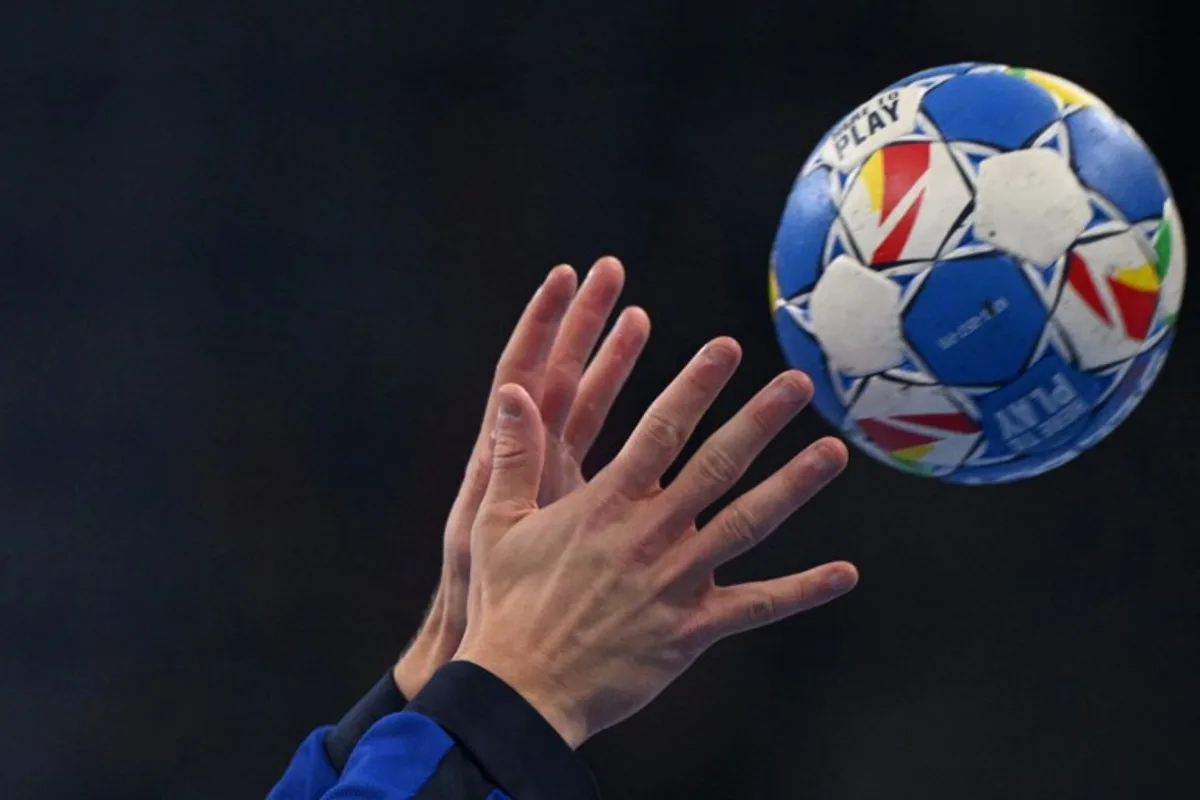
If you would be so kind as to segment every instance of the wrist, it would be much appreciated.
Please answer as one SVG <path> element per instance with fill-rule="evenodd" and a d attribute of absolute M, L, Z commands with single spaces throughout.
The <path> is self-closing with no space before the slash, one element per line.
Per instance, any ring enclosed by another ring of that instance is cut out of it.
<path fill-rule="evenodd" d="M 511 658 L 503 654 L 481 648 L 462 648 L 453 657 L 453 661 L 466 661 L 486 670 L 501 680 L 522 697 L 555 731 L 572 750 L 577 749 L 590 735 L 578 705 L 567 691 L 544 671 L 520 659 Z"/>
<path fill-rule="evenodd" d="M 458 646 L 458 638 L 450 635 L 432 614 L 397 661 L 392 670 L 393 679 L 398 689 L 405 697 L 410 699 L 416 696 L 436 671 L 451 659 Z"/>
<path fill-rule="evenodd" d="M 392 672 L 393 681 L 400 692 L 407 698 L 415 697 L 428 681 L 433 673 L 429 665 L 423 658 L 416 656 L 410 647 L 400 658 L 394 666 Z"/>
<path fill-rule="evenodd" d="M 414 639 L 395 664 L 392 671 L 393 678 L 399 691 L 407 698 L 415 697 L 437 670 L 451 659 L 457 647 L 457 642 L 451 642 L 436 631 L 428 631 L 422 630 Z"/>

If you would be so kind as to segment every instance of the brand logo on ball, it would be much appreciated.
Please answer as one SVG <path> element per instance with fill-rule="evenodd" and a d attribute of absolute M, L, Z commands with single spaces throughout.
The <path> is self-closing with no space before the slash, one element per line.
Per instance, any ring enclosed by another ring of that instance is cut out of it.
<path fill-rule="evenodd" d="M 1077 433 L 1075 426 L 1085 424 L 1086 419 L 1101 391 L 1100 382 L 1093 376 L 1080 372 L 1055 355 L 1047 355 L 1015 382 L 984 397 L 980 402 L 984 429 L 989 440 L 995 445 L 1002 445 L 1012 453 L 1023 454 L 1052 450 Z"/>
<path fill-rule="evenodd" d="M 953 347 L 1008 309 L 1010 304 L 1008 298 L 1002 296 L 987 305 L 977 314 L 970 317 L 962 323 L 954 330 L 940 337 L 937 342 L 940 349 L 947 350 Z"/>
<path fill-rule="evenodd" d="M 886 129 L 889 124 L 898 122 L 899 92 L 895 91 L 874 98 L 873 106 L 869 104 L 855 111 L 834 134 L 834 145 L 839 157 L 844 157 L 851 145 L 860 147 L 869 141 L 869 137 Z"/>
<path fill-rule="evenodd" d="M 853 112 L 830 133 L 823 155 L 824 161 L 841 169 L 848 169 L 856 165 L 880 147 L 914 130 L 921 98 L 926 90 L 918 87 L 906 87 L 880 93 Z"/>
<path fill-rule="evenodd" d="M 1088 412 L 1088 408 L 1064 373 L 1054 373 L 1047 385 L 1035 387 L 1024 396 L 998 410 L 995 415 L 996 424 L 1005 442 L 1011 449 L 1022 452 L 1030 450 L 1064 430 Z"/>

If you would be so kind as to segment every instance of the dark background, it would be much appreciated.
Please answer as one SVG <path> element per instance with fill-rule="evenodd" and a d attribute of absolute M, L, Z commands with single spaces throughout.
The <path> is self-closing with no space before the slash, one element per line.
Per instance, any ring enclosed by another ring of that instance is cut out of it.
<path fill-rule="evenodd" d="M 628 298 L 652 312 L 655 336 L 596 453 L 611 455 L 644 406 L 705 338 L 727 332 L 743 340 L 747 362 L 703 430 L 709 430 L 782 366 L 766 310 L 765 261 L 792 176 L 822 131 L 856 103 L 914 69 L 964 59 L 1008 61 L 1061 73 L 1099 93 L 1138 128 L 1164 163 L 1185 213 L 1195 208 L 1193 37 L 1165 0 L 685 4 L 650 0 L 600 3 L 260 2 L 7 4 L 0 26 L 0 773 L 4 797 L 173 798 L 262 797 L 308 730 L 335 718 L 382 673 L 415 628 L 436 578 L 442 530 L 503 338 L 546 269 L 562 260 L 583 268 L 607 252 L 629 265 Z M 584 747 L 608 798 L 1122 798 L 1199 796 L 1194 454 L 1200 344 L 1188 301 L 1175 349 L 1154 391 L 1120 431 L 1074 464 L 1023 485 L 976 489 L 949 487 L 892 472 L 860 455 L 845 476 L 768 543 L 727 570 L 727 580 L 776 574 L 842 556 L 861 566 L 861 588 L 835 606 L 717 647 L 644 712 Z M 747 481 L 760 478 L 827 427 L 810 413 L 779 439 Z"/>

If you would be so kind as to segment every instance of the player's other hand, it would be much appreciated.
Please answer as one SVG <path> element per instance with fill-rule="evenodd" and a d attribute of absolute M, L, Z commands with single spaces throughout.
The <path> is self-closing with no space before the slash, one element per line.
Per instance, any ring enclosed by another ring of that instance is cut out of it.
<path fill-rule="evenodd" d="M 565 264 L 552 270 L 526 307 L 499 360 L 480 431 L 461 486 L 446 523 L 442 574 L 429 613 L 419 632 L 392 671 L 398 687 L 408 698 L 414 697 L 438 668 L 450 659 L 459 646 L 466 623 L 467 588 L 471 568 L 470 533 L 488 483 L 492 465 L 490 441 L 497 409 L 496 389 L 508 383 L 520 387 L 538 412 L 543 445 L 537 502 L 545 507 L 583 485 L 581 466 L 649 337 L 649 319 L 641 308 L 625 308 L 593 358 L 593 354 L 624 285 L 624 268 L 615 258 L 601 258 L 590 270 L 578 290 L 576 272 Z"/>
<path fill-rule="evenodd" d="M 499 387 L 490 481 L 471 535 L 472 566 L 467 630 L 456 657 L 489 669 L 523 695 L 573 747 L 642 708 L 718 639 L 777 621 L 836 598 L 855 586 L 858 571 L 848 562 L 829 563 L 791 576 L 734 586 L 717 586 L 713 569 L 757 544 L 845 468 L 848 453 L 841 441 L 827 437 L 811 445 L 771 477 L 724 508 L 703 529 L 695 529 L 695 516 L 727 492 L 760 452 L 810 399 L 813 385 L 801 372 L 786 372 L 775 379 L 703 445 L 666 489 L 659 482 L 737 366 L 741 349 L 725 337 L 707 344 L 653 403 L 618 456 L 583 488 L 545 508 L 539 501 L 550 446 L 536 395 L 516 384 Z"/>

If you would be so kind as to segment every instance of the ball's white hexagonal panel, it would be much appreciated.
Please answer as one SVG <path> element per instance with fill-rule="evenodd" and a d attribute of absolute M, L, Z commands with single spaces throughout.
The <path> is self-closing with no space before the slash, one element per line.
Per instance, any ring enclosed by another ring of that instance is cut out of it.
<path fill-rule="evenodd" d="M 884 276 L 865 267 L 846 255 L 840 255 L 829 264 L 812 293 L 809 306 L 812 331 L 829 359 L 831 367 L 847 375 L 859 376 L 877 373 L 903 363 L 905 350 L 901 328 L 901 292 L 898 285 Z"/>
<path fill-rule="evenodd" d="M 1062 254 L 1086 227 L 1093 216 L 1086 193 L 1066 161 L 1057 153 L 1048 149 L 1029 149 L 1005 153 L 988 158 L 980 165 L 976 189 L 975 230 L 978 237 L 1007 252 L 1041 265 L 1050 264 Z"/>

